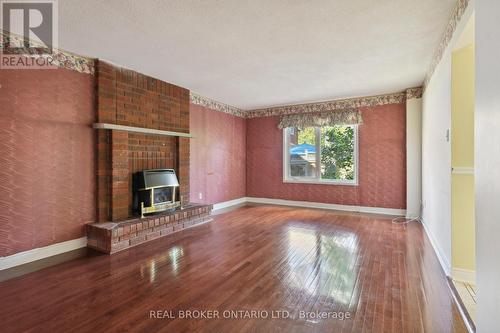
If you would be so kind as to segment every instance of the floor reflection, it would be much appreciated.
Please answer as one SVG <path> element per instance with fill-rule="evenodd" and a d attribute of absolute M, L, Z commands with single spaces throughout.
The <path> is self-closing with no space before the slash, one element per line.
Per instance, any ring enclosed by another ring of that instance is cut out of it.
<path fill-rule="evenodd" d="M 184 255 L 184 250 L 182 246 L 174 246 L 166 252 L 156 256 L 152 259 L 148 260 L 147 263 L 140 266 L 140 272 L 141 278 L 149 278 L 150 283 L 155 283 L 157 275 L 159 269 L 169 269 L 173 276 L 176 277 L 179 273 L 180 261 Z"/>
<path fill-rule="evenodd" d="M 110 256 L 98 255 L 78 259 L 2 282 L 0 286 L 2 331 L 25 332 L 63 332 L 68 331 L 101 332 L 129 331 L 160 332 L 444 332 L 468 333 L 454 302 L 438 260 L 421 224 L 413 223 L 403 226 L 391 223 L 391 218 L 318 210 L 254 205 L 216 216 L 211 224 L 194 228 Z M 151 310 L 190 310 L 245 310 L 287 311 L 292 318 L 242 319 L 157 320 L 149 316 Z M 343 313 L 347 320 L 316 316 L 300 317 L 300 312 L 317 313 Z"/>
<path fill-rule="evenodd" d="M 286 278 L 287 287 L 314 297 L 321 297 L 323 305 L 349 305 L 354 290 L 357 274 L 356 260 L 358 256 L 358 240 L 355 234 L 346 230 L 338 230 L 334 233 L 327 233 L 311 229 L 296 227 L 291 227 L 287 230 L 288 238 L 288 266 L 291 272 Z"/>

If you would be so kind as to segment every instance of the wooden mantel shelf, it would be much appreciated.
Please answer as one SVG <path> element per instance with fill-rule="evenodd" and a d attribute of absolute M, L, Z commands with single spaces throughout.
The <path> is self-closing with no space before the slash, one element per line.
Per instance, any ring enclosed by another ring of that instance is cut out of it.
<path fill-rule="evenodd" d="M 115 130 L 122 131 L 139 133 L 155 135 L 172 136 L 192 138 L 193 137 L 191 134 L 187 133 L 168 131 L 153 129 L 137 127 L 127 126 L 114 124 L 104 123 L 94 123 L 93 126 L 94 129 L 100 129 Z"/>

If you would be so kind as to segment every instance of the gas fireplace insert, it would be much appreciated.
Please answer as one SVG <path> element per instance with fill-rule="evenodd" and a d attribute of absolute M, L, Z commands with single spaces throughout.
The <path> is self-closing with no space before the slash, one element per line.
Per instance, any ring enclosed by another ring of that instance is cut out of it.
<path fill-rule="evenodd" d="M 136 172 L 133 176 L 133 209 L 141 215 L 165 211 L 172 211 L 181 204 L 176 200 L 176 194 L 179 184 L 175 171 L 172 169 L 152 169 Z"/>

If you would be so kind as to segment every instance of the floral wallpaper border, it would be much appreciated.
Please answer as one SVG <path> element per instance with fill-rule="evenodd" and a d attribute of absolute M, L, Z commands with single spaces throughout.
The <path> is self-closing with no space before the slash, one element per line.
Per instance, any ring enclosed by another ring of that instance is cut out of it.
<path fill-rule="evenodd" d="M 421 98 L 421 94 L 422 88 L 411 88 L 406 91 L 374 96 L 360 97 L 347 99 L 335 100 L 323 102 L 302 104 L 266 108 L 248 111 L 246 114 L 247 118 L 283 115 L 290 114 L 310 113 L 340 110 L 353 109 L 363 107 L 370 107 L 382 105 L 402 103 L 411 98 Z"/>
<path fill-rule="evenodd" d="M 193 92 L 190 93 L 190 102 L 194 104 L 199 105 L 218 111 L 244 118 L 250 118 L 276 116 L 295 114 L 314 113 L 338 110 L 345 110 L 354 109 L 362 107 L 370 107 L 382 105 L 402 103 L 409 99 L 422 98 L 423 92 L 423 87 L 414 87 L 401 92 L 380 95 L 337 100 L 322 102 L 264 108 L 260 109 L 248 110 L 241 109 L 216 101 Z"/>
<path fill-rule="evenodd" d="M 422 98 L 423 94 L 423 87 L 417 87 L 413 88 L 410 88 L 406 90 L 406 99 L 415 99 Z"/>
<path fill-rule="evenodd" d="M 212 109 L 221 112 L 227 113 L 236 116 L 240 117 L 245 118 L 248 111 L 243 110 L 211 99 L 198 94 L 191 91 L 190 94 L 190 102 L 193 104 L 198 105 Z"/>
<path fill-rule="evenodd" d="M 54 61 L 52 63 L 58 67 L 76 71 L 82 73 L 93 75 L 95 74 L 95 59 L 85 57 L 81 56 L 59 49 L 54 49 L 52 54 L 50 55 Z M 8 33 L 0 29 L 0 54 L 3 47 L 4 40 L 14 40 L 17 42 L 23 41 L 23 38 L 14 34 Z M 36 53 L 36 48 L 24 48 L 19 51 L 18 54 L 23 55 L 39 56 L 41 57 L 48 56 L 48 55 L 40 54 Z"/>
<path fill-rule="evenodd" d="M 456 5 L 453 10 L 449 21 L 445 31 L 442 37 L 439 45 L 432 59 L 431 65 L 424 82 L 424 91 L 427 86 L 436 68 L 442 59 L 446 49 L 449 44 L 458 25 L 469 4 L 470 0 L 458 0 Z"/>

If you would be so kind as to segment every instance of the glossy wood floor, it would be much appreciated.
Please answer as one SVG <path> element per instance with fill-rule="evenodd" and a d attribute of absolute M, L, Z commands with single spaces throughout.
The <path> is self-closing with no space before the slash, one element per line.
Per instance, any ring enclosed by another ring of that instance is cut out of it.
<path fill-rule="evenodd" d="M 378 216 L 339 213 L 328 211 L 269 206 L 247 206 L 215 217 L 213 222 L 175 234 L 112 256 L 96 255 L 78 259 L 0 283 L 0 320 L 2 332 L 110 332 L 114 331 L 171 332 L 347 332 L 466 332 L 436 257 L 418 221 L 404 226 L 392 224 L 390 219 Z M 220 319 L 181 319 L 182 310 L 218 311 Z M 163 315 L 177 318 L 151 318 L 150 311 L 166 311 Z M 300 311 L 316 313 L 316 318 L 302 319 Z M 230 319 L 223 318 L 236 315 L 259 317 Z M 318 314 L 337 318 L 317 319 Z M 338 320 L 341 315 L 350 315 L 350 319 Z M 272 315 L 291 318 L 261 318 Z"/>

